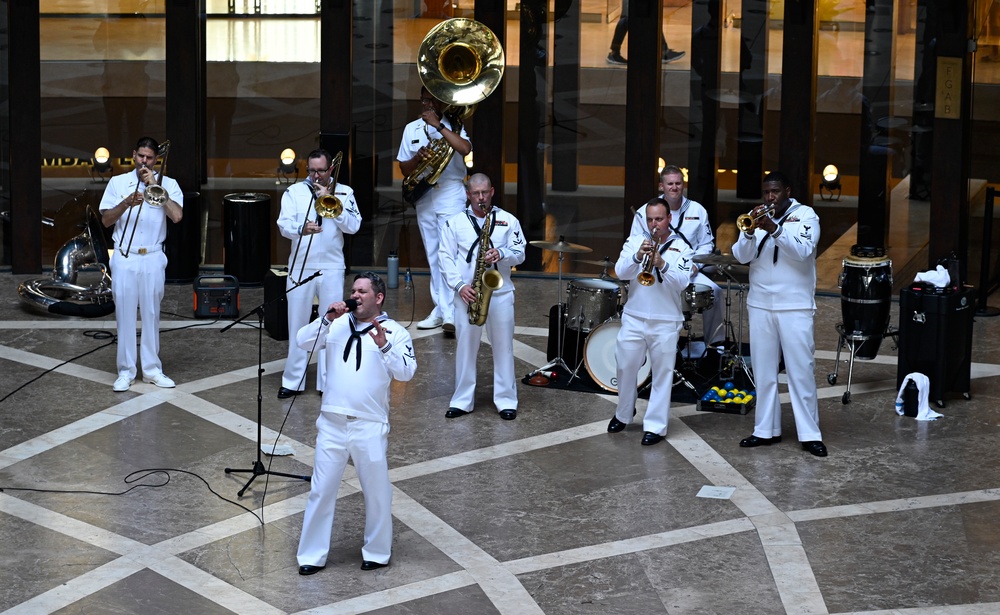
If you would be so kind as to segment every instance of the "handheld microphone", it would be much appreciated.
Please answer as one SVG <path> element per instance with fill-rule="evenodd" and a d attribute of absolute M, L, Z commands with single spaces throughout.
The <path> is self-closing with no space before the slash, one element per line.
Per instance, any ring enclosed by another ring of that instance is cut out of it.
<path fill-rule="evenodd" d="M 344 302 L 349 312 L 350 311 L 355 311 L 358 305 L 357 301 L 353 299 L 345 299 Z M 327 313 L 328 314 L 333 312 L 333 310 L 328 310 Z"/>

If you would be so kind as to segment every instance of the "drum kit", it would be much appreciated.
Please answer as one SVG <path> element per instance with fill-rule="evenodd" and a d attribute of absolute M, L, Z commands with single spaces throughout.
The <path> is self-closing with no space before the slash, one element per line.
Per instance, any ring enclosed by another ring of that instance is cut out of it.
<path fill-rule="evenodd" d="M 550 345 L 550 356 L 557 355 L 545 365 L 528 374 L 529 379 L 547 373 L 557 367 L 569 374 L 568 384 L 580 376 L 580 369 L 584 368 L 598 386 L 608 392 L 617 393 L 617 366 L 614 353 L 618 333 L 621 327 L 621 310 L 628 298 L 628 282 L 616 279 L 613 269 L 614 262 L 606 256 L 601 260 L 584 260 L 580 262 L 602 267 L 599 278 L 582 278 L 570 280 L 566 287 L 566 301 L 562 300 L 564 255 L 590 253 L 592 248 L 565 241 L 563 236 L 557 241 L 530 241 L 530 245 L 558 253 L 557 306 L 553 306 L 557 338 L 554 353 Z M 750 370 L 742 356 L 742 306 L 746 285 L 738 283 L 736 293 L 739 299 L 739 337 L 735 332 L 730 316 L 735 275 L 749 270 L 731 256 L 710 254 L 694 257 L 694 261 L 704 265 L 713 265 L 728 277 L 725 317 L 720 327 L 725 327 L 727 340 L 720 359 L 720 373 L 724 378 L 725 370 L 729 372 L 727 379 L 732 379 L 738 366 L 752 380 Z M 715 298 L 712 287 L 702 284 L 692 284 L 684 293 L 684 301 L 692 312 L 702 313 L 714 305 Z M 649 385 L 652 372 L 648 353 L 638 375 L 639 390 Z M 677 368 L 675 372 L 675 384 L 683 384 L 697 394 L 697 390 Z M 571 336 L 576 349 L 564 347 Z M 567 363 L 566 351 L 573 352 L 570 361 L 574 366 Z M 690 324 L 687 318 L 685 324 L 690 336 Z"/>
<path fill-rule="evenodd" d="M 691 259 L 699 265 L 702 272 L 711 273 L 710 267 L 714 267 L 714 272 L 720 273 L 726 278 L 725 307 L 722 321 L 719 326 L 725 332 L 725 340 L 721 350 L 718 377 L 724 380 L 734 380 L 737 375 L 737 369 L 741 370 L 752 386 L 754 382 L 752 373 L 743 356 L 743 334 L 744 330 L 743 311 L 745 295 L 750 286 L 740 280 L 749 273 L 749 267 L 742 264 L 731 254 L 704 254 L 695 256 Z M 692 284 L 685 290 L 684 299 L 688 307 L 699 313 L 713 307 L 715 298 L 711 287 L 701 284 Z M 737 301 L 737 328 L 733 326 L 732 315 L 734 288 Z M 717 330 L 712 332 L 703 332 L 706 341 L 715 337 Z M 684 325 L 690 333 L 690 322 L 687 318 Z"/>

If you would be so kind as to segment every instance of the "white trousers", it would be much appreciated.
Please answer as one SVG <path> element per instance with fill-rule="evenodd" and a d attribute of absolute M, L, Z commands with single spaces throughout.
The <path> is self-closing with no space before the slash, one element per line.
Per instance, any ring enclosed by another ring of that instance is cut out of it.
<path fill-rule="evenodd" d="M 306 507 L 297 555 L 298 565 L 325 566 L 329 554 L 338 490 L 348 459 L 353 461 L 362 489 L 365 505 L 365 527 L 362 559 L 387 564 L 391 556 L 392 534 L 392 517 L 391 513 L 392 489 L 388 474 L 386 454 L 388 442 L 389 424 L 355 419 L 336 413 L 321 412 L 316 424 L 318 431 L 311 488 Z"/>
<path fill-rule="evenodd" d="M 140 254 L 134 250 L 127 259 L 116 248 L 110 260 L 113 298 L 115 302 L 117 337 L 117 371 L 119 375 L 126 374 L 132 379 L 136 379 L 140 357 L 143 377 L 150 379 L 162 373 L 162 365 L 158 355 L 159 345 L 160 305 L 164 294 L 166 255 L 161 251 Z M 137 310 L 141 317 L 143 328 L 139 351 L 137 355 Z"/>
<path fill-rule="evenodd" d="M 760 438 L 770 438 L 782 435 L 778 377 L 779 361 L 783 356 L 798 440 L 802 442 L 822 440 L 818 422 L 819 418 L 814 354 L 815 344 L 813 328 L 814 310 L 772 311 L 748 306 L 749 323 L 751 334 L 751 360 L 756 388 L 755 426 L 753 434 Z"/>
<path fill-rule="evenodd" d="M 618 403 L 615 415 L 619 421 L 627 424 L 632 421 L 637 397 L 638 371 L 645 361 L 648 350 L 651 363 L 652 386 L 648 405 L 643 421 L 643 430 L 665 436 L 667 431 L 677 347 L 682 322 L 640 319 L 623 313 L 621 327 L 617 337 L 615 354 L 617 363 Z"/>
<path fill-rule="evenodd" d="M 296 336 L 299 329 L 308 324 L 314 300 L 318 296 L 318 305 L 322 314 L 332 302 L 343 300 L 345 270 L 323 270 L 322 275 L 296 287 L 291 277 L 299 278 L 298 265 L 295 273 L 291 272 L 286 283 L 287 297 L 287 316 L 289 333 L 288 354 L 282 378 L 282 387 L 298 391 L 305 390 L 305 379 L 310 352 L 297 347 Z M 324 351 L 318 354 L 317 383 L 317 390 L 324 390 L 326 371 L 326 360 Z M 307 267 L 301 277 L 306 278 L 314 272 Z"/>
<path fill-rule="evenodd" d="M 455 181 L 441 182 L 429 191 L 416 205 L 417 220 L 430 271 L 430 290 L 431 298 L 435 306 L 432 315 L 447 320 L 454 319 L 454 310 L 452 301 L 455 291 L 448 287 L 440 269 L 439 253 L 441 229 L 449 217 L 464 210 L 466 196 L 463 183 Z"/>
<path fill-rule="evenodd" d="M 514 292 L 492 295 L 486 322 L 482 327 L 471 325 L 468 320 L 467 307 L 457 292 L 453 294 L 456 325 L 456 375 L 455 390 L 449 406 L 466 411 L 474 411 L 475 391 L 477 376 L 477 358 L 484 330 L 492 347 L 493 363 L 493 399 L 498 411 L 506 409 L 518 409 L 518 402 L 514 369 L 513 339 L 514 333 Z"/>
<path fill-rule="evenodd" d="M 702 315 L 703 321 L 703 332 L 704 340 L 710 347 L 725 342 L 726 332 L 722 327 L 725 310 L 725 293 L 719 285 L 702 273 L 697 273 L 691 283 L 707 285 L 711 288 L 714 296 L 714 302 L 712 307 L 703 311 Z M 740 309 L 738 304 L 735 309 Z"/>

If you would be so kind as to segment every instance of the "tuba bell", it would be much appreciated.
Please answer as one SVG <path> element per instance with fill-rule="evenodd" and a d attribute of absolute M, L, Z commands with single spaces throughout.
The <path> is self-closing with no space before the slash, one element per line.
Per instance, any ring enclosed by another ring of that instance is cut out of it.
<path fill-rule="evenodd" d="M 66 242 L 56 254 L 51 277 L 28 280 L 18 285 L 18 294 L 26 304 L 41 311 L 62 316 L 99 317 L 112 313 L 115 309 L 111 289 L 108 249 L 100 219 L 91 207 L 87 205 L 85 223 L 82 232 Z M 86 285 L 78 278 L 81 271 L 97 271 L 98 277 L 94 284 Z"/>
<path fill-rule="evenodd" d="M 442 22 L 430 30 L 420 45 L 417 60 L 418 73 L 423 85 L 432 96 L 447 105 L 442 115 L 448 118 L 454 130 L 459 131 L 463 122 L 471 116 L 477 104 L 492 94 L 501 81 L 505 67 L 505 56 L 502 46 L 492 30 L 480 22 L 465 18 L 453 18 Z M 427 134 L 431 156 L 421 162 L 403 181 L 403 199 L 413 204 L 434 186 L 454 156 L 454 150 L 444 138 L 434 139 Z"/>

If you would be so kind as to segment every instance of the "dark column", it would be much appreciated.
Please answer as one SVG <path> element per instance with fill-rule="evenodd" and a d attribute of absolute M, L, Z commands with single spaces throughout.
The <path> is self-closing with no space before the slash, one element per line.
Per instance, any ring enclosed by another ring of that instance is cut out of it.
<path fill-rule="evenodd" d="M 931 191 L 929 250 L 929 268 L 936 266 L 937 260 L 954 252 L 960 260 L 962 281 L 966 280 L 969 227 L 969 191 L 967 182 L 970 172 L 971 60 L 968 50 L 968 42 L 972 37 L 972 16 L 973 2 L 954 2 L 947 0 L 931 0 L 934 11 L 932 17 L 939 26 L 936 69 L 936 91 L 934 111 L 934 138 L 935 160 L 940 163 L 933 165 Z"/>
<path fill-rule="evenodd" d="M 544 143 L 543 127 L 546 122 L 547 73 L 546 66 L 548 29 L 547 24 L 547 0 L 522 0 L 520 14 L 520 61 L 518 85 L 518 128 L 517 161 L 518 177 L 517 216 L 528 238 L 544 238 L 544 217 L 543 206 L 545 197 L 544 156 L 539 145 Z M 531 270 L 541 268 L 541 250 L 530 250 L 526 252 L 525 268 Z"/>
<path fill-rule="evenodd" d="M 177 224 L 167 221 L 167 239 L 163 247 L 168 259 L 166 278 L 170 283 L 189 283 L 198 275 L 201 251 L 201 215 L 202 153 L 204 149 L 204 110 L 206 102 L 203 75 L 205 64 L 205 51 L 201 43 L 204 39 L 205 16 L 202 0 L 176 0 L 166 4 L 166 73 L 166 138 L 172 142 L 166 161 L 166 174 L 177 181 L 184 192 L 183 219 Z M 138 139 L 140 135 L 133 135 L 132 139 Z"/>
<path fill-rule="evenodd" d="M 627 0 L 630 2 L 626 85 L 625 154 L 625 203 L 622 210 L 623 232 L 627 236 L 634 217 L 630 208 L 638 208 L 657 193 L 657 163 L 659 156 L 659 130 L 650 128 L 659 126 L 661 118 L 662 50 L 661 36 L 662 24 L 662 5 L 660 0 Z"/>
<path fill-rule="evenodd" d="M 470 138 L 472 142 L 474 153 L 473 157 L 475 170 L 486 174 L 490 177 L 495 189 L 494 202 L 504 204 L 505 186 L 504 170 L 505 166 L 504 119 L 505 93 L 509 73 L 507 73 L 493 93 L 479 104 L 471 122 Z M 495 35 L 506 53 L 508 47 L 506 33 L 506 8 L 504 0 L 478 0 L 475 4 L 475 19 L 489 28 Z M 527 220 L 520 220 L 526 226 Z"/>
<path fill-rule="evenodd" d="M 936 74 L 935 66 L 936 56 L 937 25 L 930 17 L 929 4 L 933 0 L 917 0 L 916 21 L 912 118 L 910 141 L 910 173 L 909 198 L 913 200 L 928 201 L 930 197 L 931 175 L 934 157 L 933 150 L 934 98 L 935 98 Z"/>
<path fill-rule="evenodd" d="M 373 125 L 378 114 L 374 104 L 377 87 L 377 63 L 379 22 L 382 18 L 378 2 L 357 2 L 353 5 L 353 31 L 349 40 L 352 41 L 351 63 L 323 64 L 323 72 L 337 71 L 349 65 L 351 69 L 347 72 L 353 76 L 350 82 L 351 91 L 344 107 L 331 106 L 328 111 L 340 116 L 330 124 L 323 124 L 335 134 L 349 133 L 348 143 L 343 143 L 345 159 L 352 161 L 349 168 L 342 168 L 338 180 L 353 187 L 363 220 L 374 220 L 377 209 L 375 182 L 377 163 Z M 375 263 L 375 226 L 363 223 L 358 232 L 345 238 L 345 257 L 348 263 Z M 333 116 L 327 115 L 326 119 L 331 120 Z M 384 262 L 380 254 L 379 261 Z"/>
<path fill-rule="evenodd" d="M 768 24 L 767 0 L 743 0 L 742 19 L 740 33 L 740 100 L 737 142 L 737 185 L 736 192 L 738 198 L 753 199 L 759 198 L 761 191 L 761 179 L 763 175 L 763 140 L 765 103 L 764 98 L 767 76 L 767 60 L 766 56 Z"/>
<path fill-rule="evenodd" d="M 869 0 L 867 4 L 865 28 L 864 71 L 862 80 L 861 133 L 859 160 L 858 231 L 857 242 L 862 246 L 885 247 L 888 228 L 890 163 L 891 151 L 886 141 L 893 100 L 894 0 Z"/>
<path fill-rule="evenodd" d="M 391 88 L 375 87 L 373 91 L 373 102 L 374 112 L 372 128 L 376 158 L 376 183 L 380 186 L 392 186 L 393 172 L 397 165 L 396 159 L 399 143 L 399 136 L 393 132 L 393 101 Z M 381 0 L 376 18 L 375 33 L 376 37 L 374 59 L 375 84 L 389 84 L 393 78 L 393 0 Z"/>
<path fill-rule="evenodd" d="M 4 238 L 11 245 L 11 265 L 13 274 L 41 273 L 41 125 L 40 76 L 40 43 L 38 3 L 3 2 L 7 20 L 7 33 L 10 45 L 2 52 L 8 54 L 9 79 L 8 100 L 10 126 L 6 127 L 10 140 L 8 152 L 17 152 L 10 155 L 10 235 Z"/>
<path fill-rule="evenodd" d="M 811 181 L 814 156 L 813 140 L 815 121 L 817 51 L 817 20 L 814 1 L 808 0 L 790 0 L 785 3 L 783 38 L 779 151 L 779 168 L 789 176 L 793 185 L 793 196 L 802 203 L 812 204 L 813 185 Z"/>
<path fill-rule="evenodd" d="M 691 70 L 690 93 L 689 130 L 691 137 L 689 143 L 689 166 L 687 190 L 688 197 L 701 203 L 708 212 L 710 220 L 718 222 L 717 199 L 717 182 L 715 137 L 718 123 L 721 44 L 720 0 L 695 0 L 692 6 Z"/>
<path fill-rule="evenodd" d="M 353 110 L 353 47 L 355 23 L 350 0 L 321 0 L 321 32 L 334 34 L 330 36 L 323 36 L 320 46 L 320 125 L 319 146 L 335 155 L 338 151 L 343 152 L 343 160 L 339 178 L 353 187 L 352 158 L 354 152 L 351 130 Z M 370 207 L 371 203 L 362 204 L 359 194 L 359 206 L 365 219 L 365 207 Z"/>
<path fill-rule="evenodd" d="M 580 74 L 580 28 L 581 2 L 570 2 L 561 8 L 557 3 L 557 13 L 554 17 L 553 117 L 552 142 L 552 189 L 562 191 L 575 191 L 578 186 L 578 133 Z"/>

